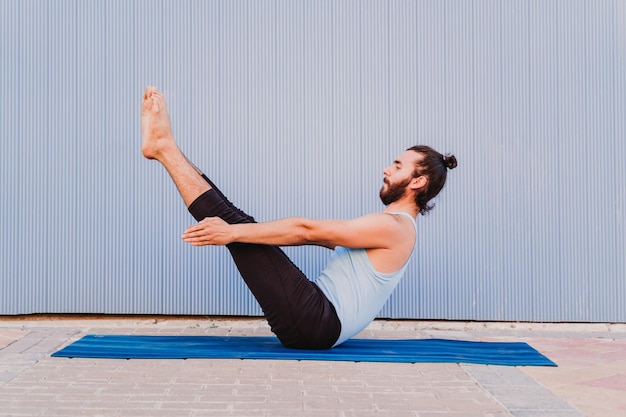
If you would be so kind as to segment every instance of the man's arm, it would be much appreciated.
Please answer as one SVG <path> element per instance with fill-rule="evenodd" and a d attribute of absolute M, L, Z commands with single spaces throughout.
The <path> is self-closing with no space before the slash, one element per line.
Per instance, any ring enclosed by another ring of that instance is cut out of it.
<path fill-rule="evenodd" d="M 263 244 L 281 246 L 312 245 L 324 246 L 331 249 L 337 246 L 368 249 L 375 248 L 391 248 L 397 241 L 398 236 L 407 232 L 406 225 L 394 215 L 383 213 L 376 213 L 350 220 L 316 220 L 305 218 L 287 218 L 275 221 L 260 223 L 247 223 L 230 225 L 219 218 L 207 218 L 195 225 L 188 228 L 183 235 L 183 240 L 195 246 L 212 245 L 223 245 L 235 242 Z"/>

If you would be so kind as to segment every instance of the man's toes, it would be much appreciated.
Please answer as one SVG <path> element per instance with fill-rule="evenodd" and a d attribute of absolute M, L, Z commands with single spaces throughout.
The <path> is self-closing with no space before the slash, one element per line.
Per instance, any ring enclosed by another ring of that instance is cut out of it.
<path fill-rule="evenodd" d="M 151 97 L 144 99 L 142 105 L 142 112 L 148 112 L 153 111 L 154 101 Z"/>
<path fill-rule="evenodd" d="M 144 92 L 144 99 L 148 99 L 150 97 L 156 92 L 156 88 L 152 86 L 147 86 Z"/>
<path fill-rule="evenodd" d="M 160 106 L 157 100 L 152 97 L 151 103 L 152 101 L 151 110 L 154 113 L 158 113 L 160 109 Z"/>
<path fill-rule="evenodd" d="M 161 93 L 157 92 L 155 92 L 151 97 L 154 103 L 153 108 L 153 110 L 157 111 L 165 107 L 165 102 L 164 98 Z"/>

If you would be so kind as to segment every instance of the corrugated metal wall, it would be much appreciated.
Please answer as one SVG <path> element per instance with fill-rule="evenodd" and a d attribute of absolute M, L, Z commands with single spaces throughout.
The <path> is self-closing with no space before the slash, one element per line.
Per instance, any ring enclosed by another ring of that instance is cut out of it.
<path fill-rule="evenodd" d="M 153 83 L 166 93 L 179 145 L 236 203 L 262 221 L 284 216 L 351 217 L 382 208 L 377 197 L 384 167 L 405 148 L 418 142 L 456 153 L 460 162 L 431 215 L 419 219 L 419 243 L 405 279 L 381 314 L 387 317 L 450 319 L 560 321 L 626 321 L 626 229 L 624 220 L 626 163 L 626 0 L 238 1 L 0 0 L 0 257 L 0 314 L 48 312 L 195 314 L 260 314 L 223 248 L 190 248 L 179 237 L 191 220 L 166 173 L 157 164 L 141 158 L 139 108 L 144 85 Z M 288 253 L 309 275 L 317 275 L 330 253 L 320 248 L 288 248 Z"/>

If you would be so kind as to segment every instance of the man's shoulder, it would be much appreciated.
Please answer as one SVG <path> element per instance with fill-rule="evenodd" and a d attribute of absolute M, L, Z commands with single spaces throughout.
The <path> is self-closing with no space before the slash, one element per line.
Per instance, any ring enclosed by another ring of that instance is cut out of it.
<path fill-rule="evenodd" d="M 376 233 L 385 235 L 388 234 L 394 234 L 407 229 L 409 225 L 411 229 L 415 229 L 415 221 L 409 213 L 397 212 L 391 212 L 383 211 L 366 214 L 354 220 L 359 223 L 364 227 Z"/>
<path fill-rule="evenodd" d="M 413 223 L 415 223 L 415 217 L 410 213 L 403 211 L 380 211 L 366 214 L 358 218 L 363 220 L 372 221 L 390 223 L 403 223 L 408 220 Z"/>

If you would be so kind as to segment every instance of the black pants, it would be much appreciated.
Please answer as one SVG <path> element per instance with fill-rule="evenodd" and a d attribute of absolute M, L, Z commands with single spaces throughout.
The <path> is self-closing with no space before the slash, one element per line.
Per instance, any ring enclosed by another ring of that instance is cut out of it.
<path fill-rule="evenodd" d="M 275 246 L 254 244 L 232 243 L 227 246 L 238 269 L 248 287 L 259 303 L 271 328 L 285 347 L 304 349 L 326 349 L 332 347 L 338 338 L 341 330 L 341 325 L 333 306 L 319 288 L 304 275 L 291 261 L 281 249 Z M 230 224 L 256 222 L 253 218 L 234 206 L 207 177 L 202 177 L 211 185 L 212 189 L 198 197 L 189 207 L 190 212 L 198 222 L 207 217 L 219 217 Z"/>

